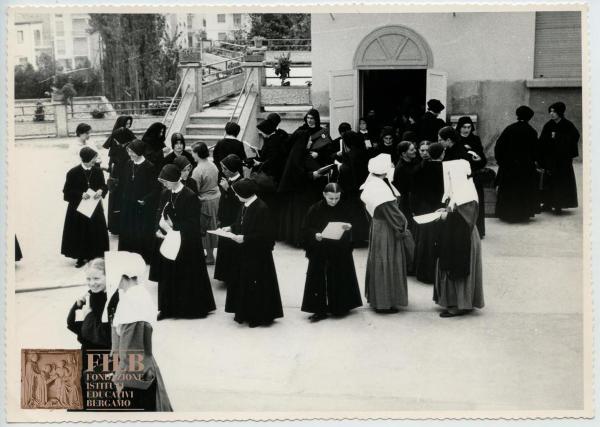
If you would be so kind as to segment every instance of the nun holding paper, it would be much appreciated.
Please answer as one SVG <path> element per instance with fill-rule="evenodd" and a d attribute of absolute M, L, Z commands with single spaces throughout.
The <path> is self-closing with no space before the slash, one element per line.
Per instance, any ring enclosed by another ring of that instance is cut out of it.
<path fill-rule="evenodd" d="M 398 203 L 399 192 L 390 182 L 394 170 L 390 154 L 380 154 L 369 161 L 368 168 L 370 174 L 362 187 L 361 199 L 364 203 L 369 214 L 372 218 L 369 239 L 369 249 L 366 272 L 365 291 L 367 300 L 377 313 L 397 313 L 399 307 L 408 306 L 407 283 L 407 255 L 405 245 L 407 238 L 412 240 L 407 231 L 407 220 L 399 208 Z"/>
<path fill-rule="evenodd" d="M 146 411 L 173 411 L 170 403 L 159 367 L 153 355 L 152 346 L 153 324 L 156 318 L 156 306 L 143 279 L 146 273 L 146 265 L 139 253 L 123 252 L 106 252 L 106 263 L 107 283 L 110 301 L 107 307 L 108 316 L 111 320 L 113 359 L 118 355 L 119 364 L 114 367 L 113 381 L 118 392 L 124 392 L 122 399 L 130 400 L 132 409 L 142 409 Z M 141 374 L 131 375 L 129 363 L 129 353 L 140 354 L 142 358 L 141 365 L 143 369 Z"/>
<path fill-rule="evenodd" d="M 165 188 L 161 194 L 155 225 L 155 232 L 160 246 L 151 265 L 150 279 L 158 282 L 158 305 L 159 311 L 158 320 L 166 318 L 203 318 L 216 308 L 206 265 L 200 226 L 200 203 L 195 193 L 180 181 L 181 170 L 175 164 L 167 164 L 162 169 L 158 179 Z"/>
<path fill-rule="evenodd" d="M 444 201 L 447 201 L 447 207 L 441 210 L 441 224 L 438 245 L 439 254 L 434 292 L 434 302 L 444 308 L 439 317 L 453 317 L 465 314 L 476 308 L 483 308 L 484 302 L 482 284 L 482 272 L 481 245 L 479 233 L 476 227 L 478 212 L 478 195 L 472 179 L 470 165 L 466 160 L 456 160 L 443 163 L 444 175 Z"/>

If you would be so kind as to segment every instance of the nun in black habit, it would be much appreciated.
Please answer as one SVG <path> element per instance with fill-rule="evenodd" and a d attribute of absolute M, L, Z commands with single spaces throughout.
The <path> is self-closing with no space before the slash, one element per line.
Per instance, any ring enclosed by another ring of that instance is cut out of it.
<path fill-rule="evenodd" d="M 144 158 L 144 143 L 136 139 L 127 145 L 127 151 L 130 157 L 126 170 L 121 179 L 123 183 L 123 199 L 120 217 L 121 221 L 118 250 L 139 253 L 148 264 L 151 260 L 154 237 L 154 221 L 160 189 L 154 165 Z"/>
<path fill-rule="evenodd" d="M 487 159 L 479 136 L 474 134 L 475 126 L 472 120 L 469 116 L 464 116 L 459 118 L 456 128 L 459 136 L 459 143 L 463 145 L 469 156 L 468 160 L 470 164 L 473 176 L 473 180 L 479 197 L 478 202 L 479 206 L 477 222 L 477 228 L 482 239 L 485 235 L 485 206 L 484 191 L 482 179 L 483 170 L 487 163 Z"/>
<path fill-rule="evenodd" d="M 218 216 L 218 222 L 220 228 L 231 226 L 236 220 L 241 209 L 242 205 L 236 195 L 232 188 L 233 184 L 242 179 L 242 161 L 236 154 L 230 154 L 221 161 L 221 169 L 224 176 L 219 183 L 219 187 L 221 194 L 219 201 Z M 214 274 L 215 279 L 228 283 L 232 281 L 237 275 L 239 247 L 229 239 L 219 237 L 218 242 Z"/>
<path fill-rule="evenodd" d="M 544 126 L 540 135 L 540 155 L 541 165 L 545 171 L 542 198 L 544 209 L 554 209 L 557 214 L 564 208 L 574 208 L 578 206 L 577 190 L 574 172 L 572 164 L 573 159 L 579 155 L 578 144 L 581 135 L 572 122 L 564 117 L 566 106 L 561 102 L 556 102 L 548 108 L 550 119 Z"/>
<path fill-rule="evenodd" d="M 343 201 L 340 202 L 342 190 L 339 184 L 330 183 L 325 186 L 323 193 L 324 199 L 311 206 L 303 224 L 304 248 L 309 261 L 301 310 L 313 314 L 308 318 L 312 321 L 318 321 L 327 317 L 328 313 L 335 315 L 342 315 L 354 308 L 362 306 L 362 302 L 352 254 L 353 248 L 351 232 L 353 219 L 351 211 Z M 342 222 L 348 224 L 340 240 L 325 239 L 321 234 L 329 222 Z M 355 135 L 361 140 L 359 134 Z"/>
<path fill-rule="evenodd" d="M 415 172 L 410 196 L 411 200 L 411 208 L 414 215 L 421 215 L 434 212 L 444 206 L 442 199 L 444 192 L 442 161 L 444 157 L 444 149 L 441 143 L 432 143 L 428 149 L 430 160 L 424 160 L 419 169 Z M 416 279 L 424 283 L 434 284 L 436 275 L 436 243 L 438 227 L 436 222 L 421 224 L 416 224 L 414 236 L 415 240 L 415 253 L 414 268 Z"/>
<path fill-rule="evenodd" d="M 180 179 L 183 184 L 187 187 L 194 192 L 194 194 L 198 195 L 198 188 L 197 183 L 190 175 L 192 170 L 192 166 L 187 157 L 183 156 L 179 156 L 174 160 L 174 165 L 177 166 L 181 173 L 181 177 Z"/>
<path fill-rule="evenodd" d="M 108 203 L 108 229 L 113 234 L 119 234 L 121 204 L 122 200 L 123 184 L 120 179 L 126 172 L 129 159 L 126 149 L 127 144 L 135 139 L 135 136 L 127 126 L 121 126 L 121 121 L 130 126 L 131 120 L 130 116 L 121 116 L 117 121 L 115 128 L 102 147 L 108 148 L 109 163 L 108 166 L 109 177 L 108 182 L 109 193 L 110 192 Z"/>
<path fill-rule="evenodd" d="M 352 131 L 343 132 L 342 143 L 345 148 L 341 157 L 337 179 L 342 191 L 342 201 L 351 214 L 353 227 L 352 234 L 352 239 L 355 245 L 359 246 L 368 242 L 369 234 L 369 218 L 360 197 L 361 192 L 360 187 L 365 181 L 368 175 L 368 158 L 367 151 L 363 137 L 359 133 Z"/>
<path fill-rule="evenodd" d="M 107 188 L 102 170 L 96 165 L 97 152 L 89 147 L 83 147 L 80 151 L 81 164 L 70 169 L 66 176 L 66 180 L 63 190 L 64 200 L 68 202 L 63 231 L 61 253 L 66 256 L 77 260 L 76 267 L 81 267 L 87 261 L 97 257 L 102 257 L 109 248 L 109 242 L 106 222 L 102 202 L 99 201 L 90 219 L 76 210 L 82 200 L 92 198 L 101 199 L 107 194 Z M 90 189 L 94 191 L 93 197 L 86 193 Z"/>
<path fill-rule="evenodd" d="M 161 195 L 155 223 L 155 233 L 160 245 L 169 232 L 179 232 L 181 241 L 178 253 L 174 259 L 167 258 L 159 250 L 155 251 L 155 260 L 151 265 L 150 279 L 158 282 L 158 320 L 166 318 L 203 318 L 216 308 L 204 256 L 200 226 L 200 203 L 195 193 L 181 182 L 181 172 L 176 165 L 164 165 L 158 179 L 165 188 Z"/>
<path fill-rule="evenodd" d="M 244 178 L 233 184 L 233 189 L 243 206 L 235 223 L 228 230 L 235 234 L 232 242 L 239 246 L 239 270 L 235 286 L 228 290 L 228 298 L 233 305 L 225 310 L 229 312 L 232 307 L 235 314 L 234 320 L 239 323 L 247 322 L 250 327 L 266 326 L 272 323 L 274 319 L 284 317 L 276 272 L 272 254 L 274 246 L 274 239 L 271 216 L 268 207 L 256 195 L 256 183 L 250 179 Z"/>
<path fill-rule="evenodd" d="M 292 148 L 287 160 L 278 189 L 281 194 L 283 204 L 279 226 L 279 238 L 284 241 L 297 247 L 301 246 L 302 236 L 301 229 L 303 220 L 310 206 L 319 200 L 322 188 L 328 183 L 326 173 L 317 172 L 321 167 L 326 166 L 331 159 L 329 150 L 325 147 L 319 150 L 311 149 L 315 144 L 311 137 L 321 131 L 326 131 L 321 127 L 319 112 L 315 109 L 310 109 L 304 117 L 304 124 L 297 129 L 291 136 Z"/>
<path fill-rule="evenodd" d="M 142 138 L 142 140 L 145 144 L 144 157 L 155 166 L 157 174 L 162 170 L 162 167 L 165 163 L 164 149 L 166 148 L 165 142 L 167 128 L 163 123 L 155 122 L 147 129 Z"/>
<path fill-rule="evenodd" d="M 445 126 L 445 122 L 437 116 L 446 108 L 438 99 L 430 99 L 427 103 L 427 110 L 419 122 L 418 127 L 418 134 L 419 140 L 437 141 L 439 130 Z"/>
<path fill-rule="evenodd" d="M 524 222 L 535 216 L 538 208 L 538 177 L 536 168 L 537 132 L 529 123 L 534 114 L 533 110 L 527 106 L 519 106 L 516 111 L 517 121 L 505 128 L 496 142 L 495 147 L 495 157 L 499 167 L 496 179 L 497 192 L 496 213 L 499 219 L 508 222 Z"/>

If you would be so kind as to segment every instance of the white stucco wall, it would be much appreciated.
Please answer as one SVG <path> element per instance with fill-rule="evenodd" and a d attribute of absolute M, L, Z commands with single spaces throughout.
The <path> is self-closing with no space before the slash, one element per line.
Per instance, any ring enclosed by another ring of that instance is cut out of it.
<path fill-rule="evenodd" d="M 314 106 L 328 111 L 329 71 L 334 70 L 347 70 L 353 68 L 353 60 L 356 50 L 363 38 L 376 28 L 388 25 L 403 25 L 419 33 L 427 42 L 433 53 L 434 67 L 448 72 L 448 86 L 455 82 L 479 80 L 512 81 L 533 78 L 533 63 L 535 32 L 535 12 L 499 13 L 472 13 L 458 12 L 454 17 L 452 13 L 414 14 L 334 14 L 333 18 L 328 14 L 313 14 L 311 23 L 313 80 L 312 91 Z"/>

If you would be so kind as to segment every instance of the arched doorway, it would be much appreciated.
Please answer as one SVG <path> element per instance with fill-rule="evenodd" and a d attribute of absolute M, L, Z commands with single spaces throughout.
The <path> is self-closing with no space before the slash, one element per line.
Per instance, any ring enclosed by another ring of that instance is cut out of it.
<path fill-rule="evenodd" d="M 424 106 L 427 99 L 436 98 L 446 104 L 446 73 L 435 69 L 432 51 L 424 38 L 412 29 L 399 25 L 392 25 L 378 28 L 366 35 L 357 47 L 354 57 L 352 70 L 332 71 L 330 83 L 330 121 L 333 130 L 341 121 L 348 121 L 356 124 L 358 117 L 366 114 L 368 110 L 375 109 L 383 122 L 388 122 L 399 112 L 415 104 Z"/>

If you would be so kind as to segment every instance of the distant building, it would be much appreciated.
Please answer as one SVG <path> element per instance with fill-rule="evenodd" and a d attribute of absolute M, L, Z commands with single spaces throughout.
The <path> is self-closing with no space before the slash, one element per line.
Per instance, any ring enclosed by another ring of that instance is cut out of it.
<path fill-rule="evenodd" d="M 249 14 L 234 13 L 212 14 L 206 14 L 179 13 L 175 14 L 166 14 L 166 30 L 172 38 L 178 35 L 177 46 L 182 49 L 198 47 L 202 39 L 209 40 L 233 40 L 238 32 L 243 33 L 248 32 L 250 28 L 250 19 Z"/>
<path fill-rule="evenodd" d="M 44 53 L 54 58 L 56 62 L 66 70 L 70 70 L 83 67 L 89 62 L 94 67 L 99 65 L 99 56 L 100 48 L 98 34 L 89 34 L 89 14 L 68 13 L 54 14 L 17 14 L 15 20 L 16 42 L 16 56 L 18 64 L 30 63 L 34 68 L 38 67 L 39 57 Z"/>

